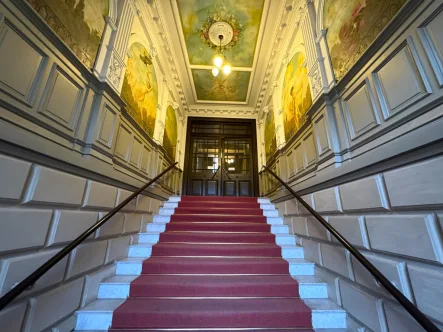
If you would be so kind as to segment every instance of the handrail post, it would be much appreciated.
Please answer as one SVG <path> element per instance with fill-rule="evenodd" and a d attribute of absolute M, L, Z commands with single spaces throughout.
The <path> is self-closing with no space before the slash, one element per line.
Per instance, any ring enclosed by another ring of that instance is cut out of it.
<path fill-rule="evenodd" d="M 305 201 L 285 182 L 266 166 L 262 167 L 278 180 L 302 205 L 327 229 L 351 254 L 369 271 L 376 280 L 382 284 L 385 288 L 409 313 L 427 332 L 440 332 L 440 329 L 424 314 L 401 292 L 371 263 L 331 225 L 317 212 Z"/>
<path fill-rule="evenodd" d="M 87 238 L 118 212 L 126 205 L 165 174 L 176 166 L 178 162 L 176 162 L 152 179 L 146 184 L 132 194 L 121 203 L 83 233 L 79 236 L 37 269 L 2 297 L 0 299 L 0 311 L 2 310 L 11 302 L 24 291 L 32 285 L 48 271 Z"/>

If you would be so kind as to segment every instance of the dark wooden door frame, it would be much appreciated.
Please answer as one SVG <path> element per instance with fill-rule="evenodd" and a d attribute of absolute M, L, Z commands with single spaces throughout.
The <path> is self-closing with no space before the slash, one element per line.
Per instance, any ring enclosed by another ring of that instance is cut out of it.
<path fill-rule="evenodd" d="M 221 118 L 195 117 L 188 117 L 187 124 L 186 140 L 184 162 L 184 167 L 182 187 L 182 191 L 183 195 L 187 195 L 187 189 L 189 168 L 191 167 L 191 134 L 193 123 L 197 122 L 230 123 L 251 123 L 252 152 L 252 161 L 253 183 L 253 191 L 254 197 L 258 197 L 259 193 L 258 178 L 258 160 L 257 143 L 256 120 L 254 119 Z M 220 134 L 208 134 L 193 134 L 192 136 L 200 136 L 198 135 L 209 137 L 211 136 L 216 137 L 224 137 L 230 135 Z M 233 137 L 239 135 L 232 135 Z"/>

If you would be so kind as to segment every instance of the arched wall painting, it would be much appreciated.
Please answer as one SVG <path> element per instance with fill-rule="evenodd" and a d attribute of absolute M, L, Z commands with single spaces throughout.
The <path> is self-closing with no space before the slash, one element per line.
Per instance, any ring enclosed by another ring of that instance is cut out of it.
<path fill-rule="evenodd" d="M 265 150 L 266 160 L 267 160 L 273 155 L 276 150 L 276 135 L 275 128 L 274 111 L 270 110 L 267 114 L 265 121 L 264 133 L 265 141 Z"/>
<path fill-rule="evenodd" d="M 136 42 L 130 46 L 130 56 L 128 60 L 123 84 L 121 93 L 121 97 L 128 103 L 128 112 L 149 136 L 152 137 L 154 132 L 157 106 L 158 102 L 158 89 L 157 80 L 151 56 L 142 44 Z"/>
<path fill-rule="evenodd" d="M 284 78 L 282 96 L 283 117 L 285 136 L 287 142 L 297 131 L 303 123 L 303 115 L 305 114 L 312 104 L 312 100 L 308 75 L 306 66 L 303 66 L 305 62 L 306 58 L 304 53 L 298 52 L 293 57 L 287 66 Z"/>
<path fill-rule="evenodd" d="M 105 18 L 109 12 L 109 0 L 26 0 L 43 19 L 56 33 L 60 39 L 64 42 L 86 67 L 91 68 L 93 67 L 105 26 Z"/>
<path fill-rule="evenodd" d="M 169 105 L 166 111 L 165 128 L 163 139 L 163 146 L 166 152 L 171 159 L 175 162 L 175 157 L 177 142 L 177 124 L 176 113 L 174 109 Z"/>
<path fill-rule="evenodd" d="M 326 37 L 330 52 L 333 67 L 337 80 L 340 80 L 351 68 L 368 48 L 406 2 L 408 0 L 325 0 L 324 9 L 324 28 L 328 30 Z"/>

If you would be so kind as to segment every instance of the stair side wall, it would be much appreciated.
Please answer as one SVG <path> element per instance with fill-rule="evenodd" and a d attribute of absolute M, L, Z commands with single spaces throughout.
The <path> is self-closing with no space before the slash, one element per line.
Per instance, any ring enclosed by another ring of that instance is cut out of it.
<path fill-rule="evenodd" d="M 400 290 L 420 309 L 434 320 L 439 326 L 443 328 L 443 250 L 443 156 L 433 158 L 389 170 L 353 181 L 344 183 L 304 195 L 303 198 L 343 235 Z M 303 246 L 306 259 L 316 263 L 316 275 L 328 283 L 329 297 L 344 308 L 350 315 L 361 323 L 375 331 L 421 331 L 412 319 L 369 274 L 331 234 L 294 199 L 287 199 L 276 204 L 291 232 L 297 236 L 297 242 Z"/>
<path fill-rule="evenodd" d="M 102 216 L 130 195 L 130 191 L 27 161 L 0 154 L 0 296 L 9 290 L 98 220 Z M 128 256 L 129 245 L 135 241 L 137 235 L 152 218 L 153 213 L 157 213 L 161 204 L 158 199 L 140 195 L 120 213 L 116 215 L 39 280 L 33 288 L 25 293 L 16 301 L 0 313 L 0 325 L 9 332 L 22 331 L 40 331 L 56 326 L 68 330 L 75 325 L 75 320 L 72 316 L 73 312 L 96 299 L 100 282 L 115 274 L 115 261 Z"/>

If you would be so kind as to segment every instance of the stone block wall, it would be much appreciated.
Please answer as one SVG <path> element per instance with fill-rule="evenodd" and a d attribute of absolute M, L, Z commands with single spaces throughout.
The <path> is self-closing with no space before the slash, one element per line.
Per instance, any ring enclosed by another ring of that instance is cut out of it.
<path fill-rule="evenodd" d="M 2 296 L 113 208 L 130 195 L 130 191 L 8 156 L 0 154 L 0 296 Z M 157 199 L 146 196 L 139 196 L 111 219 L 49 271 L 29 290 L 24 293 L 4 310 L 0 312 L 0 330 L 9 332 L 24 331 L 28 332 L 51 331 L 70 331 L 74 326 L 73 312 L 96 299 L 99 283 L 115 273 L 115 261 L 127 257 L 129 247 L 144 224 L 152 219 L 152 213 L 158 212 L 161 202 Z"/>
<path fill-rule="evenodd" d="M 397 287 L 409 299 L 441 328 L 443 327 L 443 243 L 443 156 L 439 156 L 393 169 L 307 194 L 302 197 L 349 241 Z M 292 233 L 297 235 L 297 242 L 304 247 L 306 259 L 316 262 L 316 275 L 328 284 L 330 298 L 344 308 L 359 324 L 374 331 L 407 332 L 423 331 L 413 320 L 374 279 L 364 267 L 314 218 L 293 199 L 278 202 L 278 207 Z"/>

